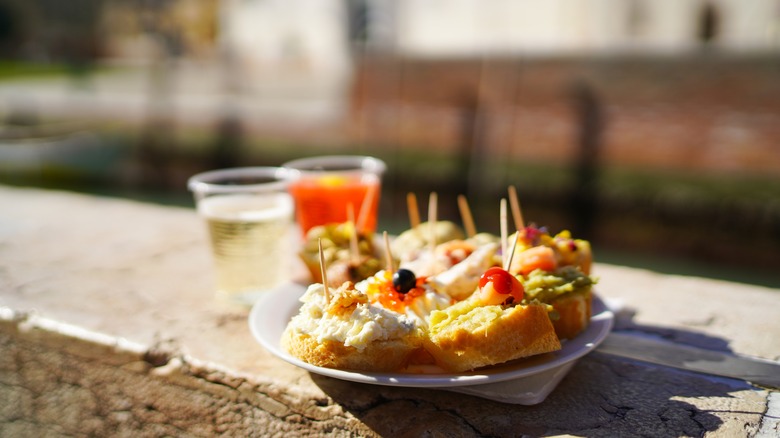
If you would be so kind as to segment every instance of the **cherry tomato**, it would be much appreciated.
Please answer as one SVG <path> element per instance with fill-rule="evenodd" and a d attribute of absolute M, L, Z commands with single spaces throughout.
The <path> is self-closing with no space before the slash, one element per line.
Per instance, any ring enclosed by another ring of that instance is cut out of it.
<path fill-rule="evenodd" d="M 519 302 L 524 297 L 524 289 L 519 280 L 507 271 L 499 267 L 491 267 L 480 278 L 479 286 L 486 304 L 505 303 Z M 498 297 L 491 296 L 495 293 L 499 295 Z M 488 284 L 493 287 L 487 288 Z"/>

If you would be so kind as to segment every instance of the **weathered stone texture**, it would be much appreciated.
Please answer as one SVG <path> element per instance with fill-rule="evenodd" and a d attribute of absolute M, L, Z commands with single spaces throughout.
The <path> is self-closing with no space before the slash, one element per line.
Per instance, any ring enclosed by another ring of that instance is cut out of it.
<path fill-rule="evenodd" d="M 25 328 L 25 319 L 18 319 L 0 323 L 0 398 L 4 401 L 0 408 L 0 436 L 200 436 L 229 435 L 234 436 L 308 434 L 325 436 L 372 435 L 371 431 L 339 406 L 332 403 L 323 395 L 313 397 L 305 390 L 263 379 L 237 375 L 182 357 L 170 357 L 166 364 L 156 367 L 146 361 L 144 352 L 127 351 L 34 326 Z"/>
<path fill-rule="evenodd" d="M 0 325 L 0 399 L 7 401 L 0 409 L 0 431 L 6 436 L 209 436 L 226 434 L 232 436 L 497 436 L 565 434 L 596 436 L 695 436 L 757 430 L 766 407 L 766 392 L 726 379 L 709 379 L 701 376 L 633 363 L 596 353 L 582 360 L 543 405 L 534 406 L 513 406 L 442 391 L 406 388 L 375 387 L 313 375 L 299 385 L 259 376 L 242 375 L 183 356 L 167 356 L 164 364 L 155 367 L 147 361 L 148 352 L 132 351 L 48 330 L 19 316 Z"/>

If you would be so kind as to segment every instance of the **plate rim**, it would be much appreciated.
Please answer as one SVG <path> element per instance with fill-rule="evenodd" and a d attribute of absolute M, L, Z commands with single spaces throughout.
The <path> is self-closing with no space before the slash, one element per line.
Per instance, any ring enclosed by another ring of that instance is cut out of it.
<path fill-rule="evenodd" d="M 285 311 L 287 316 L 281 316 L 288 322 L 301 306 L 299 299 L 309 286 L 298 283 L 288 283 L 263 294 L 252 307 L 248 319 L 248 325 L 253 336 L 258 343 L 273 355 L 291 364 L 316 374 L 354 382 L 388 386 L 431 388 L 448 388 L 464 386 L 473 386 L 532 377 L 537 374 L 564 366 L 579 359 L 596 349 L 612 330 L 614 323 L 614 314 L 596 292 L 592 292 L 593 297 L 591 322 L 586 330 L 573 339 L 563 341 L 562 350 L 529 358 L 520 359 L 466 373 L 438 373 L 424 374 L 402 373 L 379 373 L 343 370 L 316 366 L 305 362 L 287 353 L 280 345 L 281 333 L 285 327 L 276 327 L 280 339 L 274 339 L 258 327 L 265 315 Z M 525 366 L 528 359 L 543 358 L 545 355 L 549 358 L 536 365 Z"/>

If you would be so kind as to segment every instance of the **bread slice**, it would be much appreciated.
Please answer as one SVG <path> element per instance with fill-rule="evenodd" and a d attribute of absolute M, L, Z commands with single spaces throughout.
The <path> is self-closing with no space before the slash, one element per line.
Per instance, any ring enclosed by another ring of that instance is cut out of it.
<path fill-rule="evenodd" d="M 290 330 L 286 330 L 283 335 L 282 346 L 292 355 L 312 365 L 323 367 L 347 370 L 381 372 L 399 371 L 406 367 L 419 344 L 401 339 L 382 341 L 372 341 L 363 351 L 351 346 L 346 346 L 341 342 L 326 340 L 321 342 L 309 335 Z"/>
<path fill-rule="evenodd" d="M 322 284 L 311 285 L 301 299 L 303 303 L 299 312 L 287 325 L 280 341 L 283 348 L 292 355 L 312 365 L 323 367 L 364 371 L 398 371 L 405 367 L 413 353 L 421 346 L 420 330 L 415 322 L 405 316 L 370 304 L 365 293 L 355 290 L 352 282 L 347 282 L 338 289 L 331 291 L 327 298 Z"/>
<path fill-rule="evenodd" d="M 590 322 L 592 311 L 592 294 L 589 289 L 581 293 L 568 294 L 554 300 L 550 303 L 557 314 L 557 318 L 553 322 L 554 329 L 559 338 L 564 339 L 572 339 L 587 328 Z"/>
<path fill-rule="evenodd" d="M 534 271 L 521 279 L 524 287 L 527 301 L 537 300 L 542 303 L 550 304 L 554 310 L 551 315 L 556 332 L 561 339 L 572 339 L 589 326 L 591 315 L 592 287 L 596 283 L 595 279 L 583 273 L 579 268 L 572 266 L 565 266 L 553 272 L 546 272 L 539 270 Z"/>
<path fill-rule="evenodd" d="M 482 306 L 475 300 L 464 300 L 444 310 L 432 312 L 429 322 L 428 336 L 424 341 L 424 345 L 440 367 L 449 372 L 462 372 L 486 366 L 498 364 L 516 359 L 559 350 L 561 346 L 544 305 L 536 303 L 505 308 L 498 305 Z"/>

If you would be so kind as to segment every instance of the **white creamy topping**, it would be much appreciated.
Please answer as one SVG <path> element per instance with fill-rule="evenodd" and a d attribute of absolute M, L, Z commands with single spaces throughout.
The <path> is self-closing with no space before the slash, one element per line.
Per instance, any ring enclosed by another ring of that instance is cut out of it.
<path fill-rule="evenodd" d="M 414 321 L 402 315 L 365 303 L 357 304 L 352 312 L 335 315 L 325 312 L 327 308 L 323 286 L 319 284 L 312 284 L 301 298 L 302 306 L 299 313 L 290 321 L 290 327 L 297 332 L 309 335 L 321 342 L 328 340 L 342 343 L 346 346 L 352 346 L 361 351 L 372 341 L 379 341 L 400 339 L 414 332 L 417 327 Z"/>
<path fill-rule="evenodd" d="M 425 327 L 427 324 L 428 317 L 432 311 L 445 309 L 450 306 L 452 302 L 452 298 L 445 294 L 441 294 L 426 286 L 426 290 L 424 294 L 415 298 L 410 305 L 406 306 L 406 315 L 410 318 L 416 321 L 418 325 Z"/>

